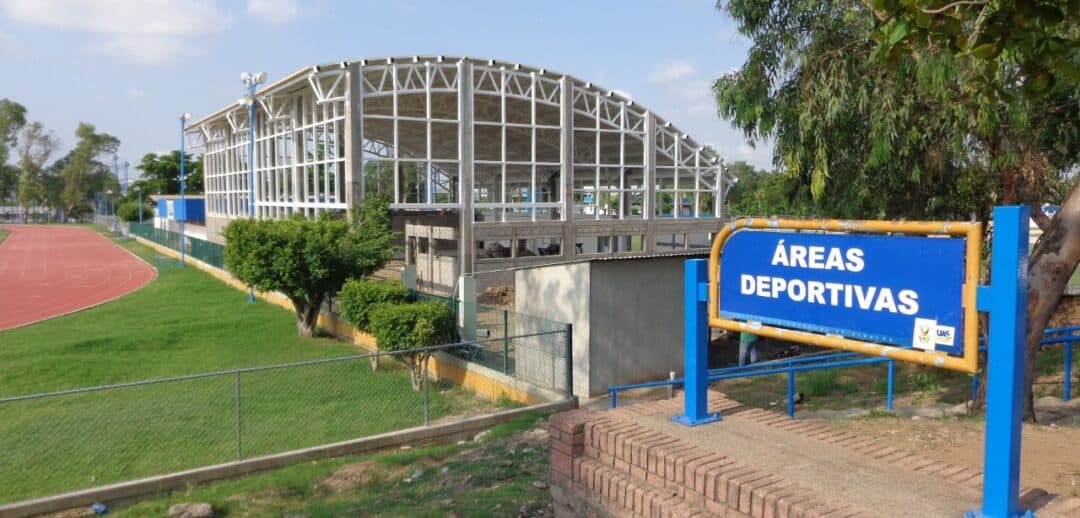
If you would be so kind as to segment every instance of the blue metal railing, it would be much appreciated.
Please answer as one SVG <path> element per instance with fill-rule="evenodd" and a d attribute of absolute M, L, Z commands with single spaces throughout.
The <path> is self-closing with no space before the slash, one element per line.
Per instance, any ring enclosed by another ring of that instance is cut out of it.
<path fill-rule="evenodd" d="M 891 411 L 893 407 L 893 400 L 895 368 L 895 360 L 881 357 L 866 357 L 858 353 L 845 352 L 810 355 L 796 358 L 775 360 L 744 366 L 730 367 L 709 370 L 708 382 L 781 374 L 787 374 L 787 414 L 794 417 L 796 392 L 795 387 L 796 373 L 800 372 L 883 363 L 888 363 L 888 375 L 886 401 L 886 407 Z M 664 386 L 680 386 L 684 383 L 683 378 L 609 387 L 612 408 L 617 408 L 618 392 L 626 390 Z"/>
<path fill-rule="evenodd" d="M 794 417 L 795 393 L 795 374 L 801 372 L 884 363 L 888 366 L 886 400 L 886 409 L 893 410 L 895 382 L 895 360 L 881 357 L 867 357 L 859 353 L 851 352 L 838 352 L 836 353 L 819 353 L 788 359 L 772 360 L 751 365 L 719 368 L 709 370 L 708 382 L 770 375 L 787 374 L 787 415 Z M 1043 346 L 1065 344 L 1064 365 L 1064 401 L 1070 401 L 1072 389 L 1072 370 L 1073 346 L 1075 342 L 1080 342 L 1080 325 L 1045 329 L 1043 335 L 1051 335 L 1040 342 Z M 684 382 L 682 378 L 624 385 L 610 386 L 609 391 L 612 408 L 616 408 L 618 403 L 618 393 L 627 390 L 668 386 L 681 386 Z M 972 376 L 972 399 L 978 391 L 979 376 Z M 981 346 L 980 350 L 985 350 L 985 346 Z M 1067 336 L 1052 336 L 1063 334 Z"/>

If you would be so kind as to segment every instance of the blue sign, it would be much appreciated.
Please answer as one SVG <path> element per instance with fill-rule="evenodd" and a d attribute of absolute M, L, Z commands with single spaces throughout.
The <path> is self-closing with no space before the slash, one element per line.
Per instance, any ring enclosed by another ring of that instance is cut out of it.
<path fill-rule="evenodd" d="M 746 230 L 733 234 L 724 245 L 720 260 L 719 313 L 721 317 L 841 336 L 866 341 L 962 355 L 963 327 L 962 290 L 964 279 L 965 241 L 959 238 L 829 234 Z"/>

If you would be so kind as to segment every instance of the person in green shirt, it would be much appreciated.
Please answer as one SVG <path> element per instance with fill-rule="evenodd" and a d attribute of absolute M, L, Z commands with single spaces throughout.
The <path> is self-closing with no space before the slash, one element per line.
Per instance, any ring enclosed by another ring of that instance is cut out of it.
<path fill-rule="evenodd" d="M 752 364 L 757 362 L 758 351 L 757 350 L 757 344 L 759 337 L 755 334 L 744 332 L 740 332 L 739 339 L 740 343 L 739 352 L 739 366 L 743 366 L 747 364 L 746 362 L 748 353 L 749 353 L 749 362 Z"/>

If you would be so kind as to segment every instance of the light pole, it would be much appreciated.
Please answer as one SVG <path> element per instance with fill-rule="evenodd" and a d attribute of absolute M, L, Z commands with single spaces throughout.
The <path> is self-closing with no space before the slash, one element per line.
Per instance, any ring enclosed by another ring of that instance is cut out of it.
<path fill-rule="evenodd" d="M 134 188 L 138 196 L 138 222 L 140 225 L 143 224 L 143 209 L 142 190 L 140 185 L 136 185 Z"/>
<path fill-rule="evenodd" d="M 255 134 L 254 125 L 256 100 L 255 96 L 258 86 L 266 81 L 266 72 L 251 73 L 242 72 L 240 78 L 246 89 L 247 93 L 238 101 L 239 105 L 248 107 L 249 142 L 248 151 L 249 172 L 248 185 L 248 218 L 255 218 L 254 164 L 254 146 Z M 248 299 L 249 303 L 254 303 L 254 294 L 253 287 L 249 287 L 249 294 Z"/>
<path fill-rule="evenodd" d="M 124 171 L 123 184 L 121 185 L 121 189 L 124 196 L 128 195 L 127 194 L 128 188 L 128 181 L 129 175 L 128 177 L 130 162 L 125 160 L 124 165 Z"/>
<path fill-rule="evenodd" d="M 185 267 L 185 228 L 186 214 L 185 193 L 185 128 L 187 120 L 191 117 L 190 113 L 184 113 L 179 117 L 180 125 L 180 151 L 179 164 L 180 166 L 179 177 L 180 199 L 179 197 L 180 209 L 178 212 L 179 234 L 179 241 L 180 263 L 181 267 Z"/>

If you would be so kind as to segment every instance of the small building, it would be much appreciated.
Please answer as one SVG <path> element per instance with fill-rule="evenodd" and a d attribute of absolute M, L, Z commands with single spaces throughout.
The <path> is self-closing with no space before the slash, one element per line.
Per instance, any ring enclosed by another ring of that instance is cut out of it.
<path fill-rule="evenodd" d="M 625 384 L 666 379 L 670 372 L 682 373 L 683 367 L 683 289 L 684 261 L 690 258 L 707 257 L 707 250 L 643 256 L 604 257 L 514 270 L 515 311 L 556 321 L 573 323 L 574 394 L 580 397 L 591 397 L 605 394 L 611 385 Z"/>
<path fill-rule="evenodd" d="M 195 225 L 204 225 L 206 220 L 205 211 L 205 197 L 201 195 L 185 195 L 182 201 L 180 195 L 166 195 L 158 194 L 149 196 L 149 201 L 155 205 L 154 218 L 154 227 L 172 231 L 178 231 L 178 222 L 182 220 Z"/>

